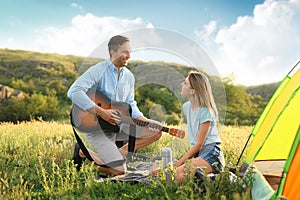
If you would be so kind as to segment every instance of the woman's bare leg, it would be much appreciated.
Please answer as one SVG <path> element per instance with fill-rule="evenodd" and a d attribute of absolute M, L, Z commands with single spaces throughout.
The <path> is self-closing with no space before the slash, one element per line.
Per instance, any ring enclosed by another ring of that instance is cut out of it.
<path fill-rule="evenodd" d="M 176 171 L 176 180 L 178 184 L 181 184 L 186 181 L 186 177 L 187 178 L 189 174 L 194 174 L 197 167 L 201 167 L 207 173 L 211 173 L 212 171 L 212 169 L 210 165 L 207 161 L 202 158 L 198 157 L 199 158 L 193 158 L 189 164 L 184 164 L 178 167 Z"/>

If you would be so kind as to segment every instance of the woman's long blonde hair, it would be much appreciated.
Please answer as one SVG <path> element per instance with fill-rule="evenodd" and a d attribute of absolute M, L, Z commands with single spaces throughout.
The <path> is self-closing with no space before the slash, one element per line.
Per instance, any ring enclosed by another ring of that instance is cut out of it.
<path fill-rule="evenodd" d="M 215 118 L 217 122 L 218 120 L 218 113 L 216 105 L 214 100 L 210 83 L 208 77 L 204 74 L 200 72 L 196 71 L 191 71 L 190 73 L 189 71 L 188 77 L 189 83 L 190 81 L 191 88 L 195 90 L 195 97 L 199 104 L 199 106 L 204 106 L 208 108 L 208 109 Z"/>

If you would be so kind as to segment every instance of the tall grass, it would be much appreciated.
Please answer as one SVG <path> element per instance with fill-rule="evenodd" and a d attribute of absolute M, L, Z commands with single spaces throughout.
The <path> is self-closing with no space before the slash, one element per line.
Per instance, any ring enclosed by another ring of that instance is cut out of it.
<path fill-rule="evenodd" d="M 32 122 L 24 122 L 16 124 L 8 123 L 0 123 L 0 199 L 248 199 L 251 185 L 251 180 L 242 179 L 230 180 L 230 173 L 226 170 L 218 177 L 216 181 L 206 180 L 201 184 L 194 180 L 192 174 L 190 180 L 183 185 L 179 186 L 173 182 L 169 184 L 163 179 L 157 178 L 152 180 L 147 184 L 134 184 L 126 182 L 118 182 L 108 181 L 99 184 L 96 180 L 98 173 L 97 169 L 88 161 L 85 162 L 81 171 L 77 172 L 75 166 L 70 160 L 72 156 L 75 140 L 73 136 L 72 127 L 67 123 L 34 121 Z M 222 147 L 225 154 L 226 161 L 229 166 L 234 166 L 251 130 L 251 127 L 223 127 L 221 134 L 223 143 Z M 168 146 L 172 148 L 174 158 L 181 156 L 188 148 L 188 143 L 186 138 L 182 140 L 165 134 L 160 141 L 138 152 L 151 157 L 158 156 L 162 147 Z"/>

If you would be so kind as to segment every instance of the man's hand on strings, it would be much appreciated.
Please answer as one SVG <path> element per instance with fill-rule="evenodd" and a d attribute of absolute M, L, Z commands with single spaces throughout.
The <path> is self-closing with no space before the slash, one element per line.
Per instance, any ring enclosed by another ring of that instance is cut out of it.
<path fill-rule="evenodd" d="M 104 108 L 102 113 L 101 111 L 100 117 L 107 122 L 113 125 L 115 125 L 121 122 L 121 117 L 119 112 L 115 110 L 111 109 L 108 109 L 104 110 Z"/>

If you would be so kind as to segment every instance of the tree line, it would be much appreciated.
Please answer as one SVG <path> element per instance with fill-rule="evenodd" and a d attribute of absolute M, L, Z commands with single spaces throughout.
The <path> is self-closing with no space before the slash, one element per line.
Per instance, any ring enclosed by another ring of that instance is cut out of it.
<path fill-rule="evenodd" d="M 67 119 L 71 106 L 71 102 L 66 96 L 68 87 L 63 85 L 62 80 L 55 80 L 49 83 L 46 88 L 42 88 L 38 89 L 34 86 L 33 81 L 25 82 L 21 80 L 13 80 L 11 87 L 27 92 L 25 98 L 20 98 L 12 96 L 9 98 L 1 99 L 0 116 L 0 121 L 7 121 L 16 122 L 41 118 L 44 120 L 54 120 Z M 225 112 L 226 115 L 222 122 L 226 125 L 254 125 L 267 103 L 269 99 L 258 95 L 247 93 L 247 87 L 239 85 L 234 85 L 231 80 L 226 79 L 223 84 L 226 92 L 226 107 L 217 104 L 220 113 Z M 184 120 L 182 115 L 181 106 L 186 99 L 180 100 L 167 88 L 153 84 L 149 84 L 139 88 L 135 92 L 136 100 L 140 109 L 146 116 L 166 123 L 175 125 L 180 123 Z"/>
<path fill-rule="evenodd" d="M 12 96 L 8 98 L 0 98 L 0 121 L 9 121 L 14 122 L 37 119 L 50 120 L 65 120 L 69 118 L 69 114 L 71 107 L 71 101 L 67 98 L 66 94 L 69 87 L 78 76 L 77 72 L 82 66 L 82 62 L 90 66 L 99 61 L 99 59 L 93 59 L 86 61 L 83 57 L 66 56 L 38 53 L 34 52 L 6 50 L 6 54 L 0 51 L 0 84 L 9 86 L 14 89 L 23 91 L 26 95 L 22 98 Z M 219 112 L 222 117 L 220 120 L 224 125 L 254 125 L 256 121 L 262 112 L 278 83 L 272 83 L 269 88 L 266 84 L 261 87 L 248 87 L 234 84 L 233 78 L 227 77 L 220 79 L 209 75 Z M 178 94 L 161 84 L 148 83 L 138 87 L 135 91 L 136 100 L 140 109 L 146 116 L 163 122 L 170 125 L 176 125 L 184 121 L 181 108 L 182 103 L 187 100 L 183 98 L 178 98 Z M 164 63 L 155 63 L 156 69 L 160 69 L 165 65 L 179 72 L 184 77 L 192 68 L 176 64 Z M 154 63 L 144 63 L 140 61 L 132 61 L 128 67 L 134 74 L 136 67 L 142 64 L 148 67 L 153 67 Z M 217 101 L 223 88 L 226 95 L 222 101 Z M 162 73 L 162 76 L 167 76 L 167 74 Z M 15 59 L 9 56 L 11 53 Z M 17 53 L 19 60 L 15 57 Z M 178 85 L 179 83 L 173 83 Z"/>

